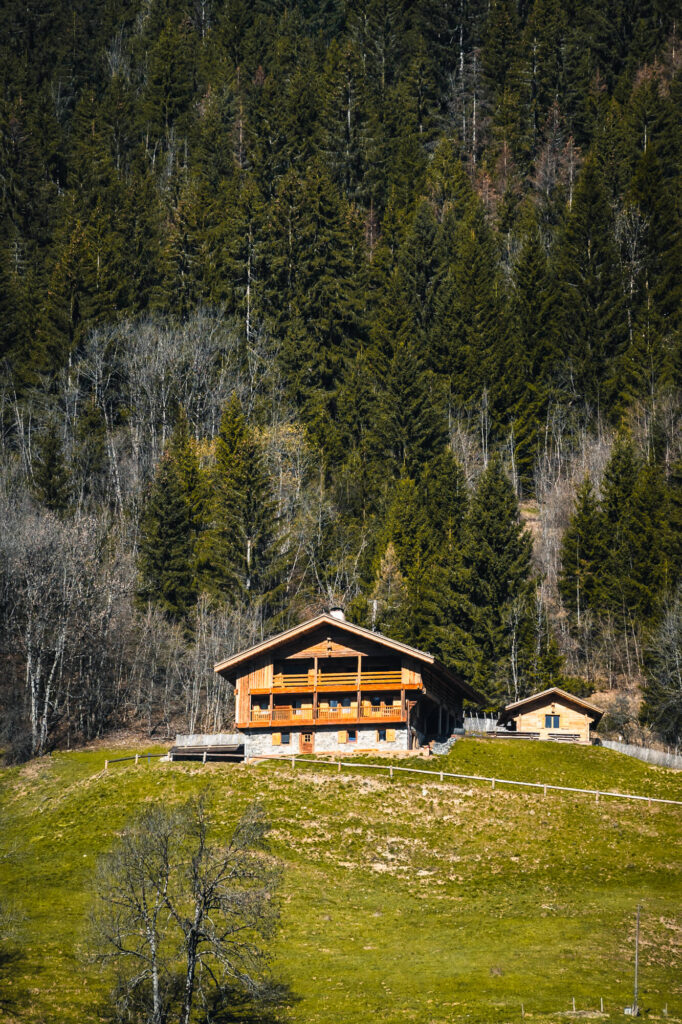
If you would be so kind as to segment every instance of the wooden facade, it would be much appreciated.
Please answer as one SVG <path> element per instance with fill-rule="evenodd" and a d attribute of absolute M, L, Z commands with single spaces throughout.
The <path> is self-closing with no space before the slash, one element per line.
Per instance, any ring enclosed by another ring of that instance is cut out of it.
<path fill-rule="evenodd" d="M 498 719 L 498 726 L 505 726 L 516 732 L 540 739 L 586 743 L 590 743 L 590 728 L 597 725 L 604 713 L 593 705 L 559 688 L 554 687 L 507 706 Z"/>
<path fill-rule="evenodd" d="M 235 689 L 236 726 L 245 736 L 246 754 L 265 752 L 273 747 L 292 746 L 298 751 L 346 749 L 354 743 L 358 749 L 381 747 L 409 749 L 461 725 L 463 698 L 479 704 L 481 697 L 429 654 L 346 621 L 334 614 L 326 613 L 217 664 L 214 669 L 231 682 Z"/>

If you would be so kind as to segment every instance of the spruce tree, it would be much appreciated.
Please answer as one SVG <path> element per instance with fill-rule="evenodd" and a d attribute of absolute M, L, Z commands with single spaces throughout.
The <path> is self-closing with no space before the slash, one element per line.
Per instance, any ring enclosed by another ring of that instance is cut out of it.
<path fill-rule="evenodd" d="M 37 458 L 33 467 L 33 482 L 36 496 L 45 507 L 58 514 L 64 514 L 69 506 L 71 494 L 71 476 L 65 460 L 62 443 L 55 423 L 51 421 L 39 439 L 37 445 Z"/>
<path fill-rule="evenodd" d="M 210 491 L 206 503 L 203 528 L 197 546 L 197 575 L 199 586 L 220 603 L 235 604 L 263 601 L 267 615 L 274 588 L 277 568 L 277 517 L 260 443 L 247 423 L 237 396 L 233 395 L 224 407 L 219 432 L 215 441 L 215 463 L 210 474 Z"/>
<path fill-rule="evenodd" d="M 184 487 L 180 471 L 169 444 L 163 454 L 148 494 L 141 520 L 138 562 L 139 578 L 137 592 L 138 604 L 155 604 L 174 622 L 186 622 L 196 598 L 190 505 Z"/>
<path fill-rule="evenodd" d="M 559 590 L 564 603 L 574 617 L 579 628 L 586 612 L 595 610 L 598 606 L 600 575 L 606 553 L 604 525 L 601 514 L 590 479 L 586 476 L 576 493 L 574 510 L 562 540 L 561 555 L 561 572 L 559 580 Z"/>
<path fill-rule="evenodd" d="M 464 563 L 469 575 L 469 597 L 472 608 L 472 633 L 476 648 L 476 662 L 472 681 L 495 704 L 505 701 L 512 690 L 512 656 L 531 587 L 531 562 L 532 540 L 522 525 L 515 492 L 504 471 L 500 457 L 494 455 L 479 480 L 470 505 L 464 543 Z"/>
<path fill-rule="evenodd" d="M 554 322 L 557 349 L 563 352 L 563 385 L 596 409 L 600 403 L 605 381 L 611 372 L 614 361 L 621 353 L 627 337 L 623 294 L 618 269 L 618 259 L 615 247 L 613 218 L 602 174 L 595 157 L 590 156 L 583 167 L 557 251 L 555 270 L 559 284 L 556 315 Z"/>

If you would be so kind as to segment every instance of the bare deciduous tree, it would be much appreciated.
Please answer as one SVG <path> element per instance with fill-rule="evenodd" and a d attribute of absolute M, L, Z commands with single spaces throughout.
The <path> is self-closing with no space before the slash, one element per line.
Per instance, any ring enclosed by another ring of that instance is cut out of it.
<path fill-rule="evenodd" d="M 267 849 L 268 822 L 260 805 L 249 804 L 233 831 L 224 838 L 208 810 L 206 795 L 173 809 L 158 804 L 145 810 L 125 830 L 113 850 L 100 861 L 95 882 L 95 905 L 90 923 L 96 961 L 113 966 L 117 977 L 116 1004 L 121 1018 L 158 1024 L 173 1020 L 189 1024 L 199 1002 L 204 1020 L 210 1018 L 210 1008 L 226 1004 L 235 985 L 256 998 L 269 992 L 269 958 L 264 944 L 279 920 L 276 894 L 280 871 Z"/>

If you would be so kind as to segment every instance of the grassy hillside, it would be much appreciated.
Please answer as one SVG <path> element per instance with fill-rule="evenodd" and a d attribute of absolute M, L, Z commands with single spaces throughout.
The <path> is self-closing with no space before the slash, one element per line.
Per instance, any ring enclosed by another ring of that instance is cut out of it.
<path fill-rule="evenodd" d="M 275 945 L 278 978 L 290 985 L 292 998 L 268 1018 L 293 1024 L 416 1021 L 507 1022 L 521 1020 L 521 1003 L 535 1021 L 550 1021 L 576 1001 L 577 1010 L 596 1009 L 602 996 L 609 1019 L 620 1017 L 631 996 L 634 908 L 642 902 L 641 1002 L 649 1016 L 682 1019 L 682 855 L 680 844 L 681 808 L 622 802 L 490 788 L 482 784 L 435 783 L 276 765 L 119 765 L 101 772 L 106 752 L 60 754 L 2 773 L 2 832 L 0 844 L 4 896 L 24 918 L 0 961 L 2 1021 L 31 1024 L 106 1019 L 107 980 L 84 958 L 83 936 L 88 904 L 88 882 L 98 854 L 109 846 L 124 821 L 144 800 L 179 800 L 209 782 L 215 791 L 221 823 L 233 821 L 254 796 L 266 803 L 273 825 L 273 845 L 285 864 L 282 929 Z M 602 750 L 467 740 L 434 764 L 451 770 L 604 789 L 609 788 L 682 799 L 682 776 Z"/>

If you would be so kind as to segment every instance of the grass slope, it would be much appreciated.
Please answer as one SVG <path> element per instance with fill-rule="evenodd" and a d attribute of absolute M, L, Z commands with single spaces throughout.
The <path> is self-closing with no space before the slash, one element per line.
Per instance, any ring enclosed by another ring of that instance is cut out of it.
<path fill-rule="evenodd" d="M 660 1017 L 666 1003 L 670 1019 L 682 1019 L 681 808 L 604 800 L 598 803 L 586 796 L 491 789 L 484 784 L 419 781 L 285 765 L 120 765 L 101 771 L 106 752 L 62 754 L 3 772 L 0 851 L 4 898 L 25 916 L 0 960 L 0 1020 L 25 1024 L 106 1020 L 107 979 L 83 957 L 89 878 L 99 853 L 110 845 L 124 822 L 145 800 L 180 800 L 209 782 L 216 793 L 219 822 L 229 827 L 249 799 L 264 801 L 273 824 L 273 846 L 285 864 L 282 928 L 275 947 L 277 973 L 295 996 L 272 1017 L 292 1024 L 421 1021 L 511 1022 L 520 1020 L 521 1003 L 535 1022 L 553 1020 L 575 1000 L 578 1010 L 597 1009 L 603 996 L 607 1017 L 618 1018 L 631 997 L 634 908 L 642 902 L 641 1003 L 650 1017 Z M 467 740 L 427 767 L 682 799 L 682 776 L 599 749 Z"/>

